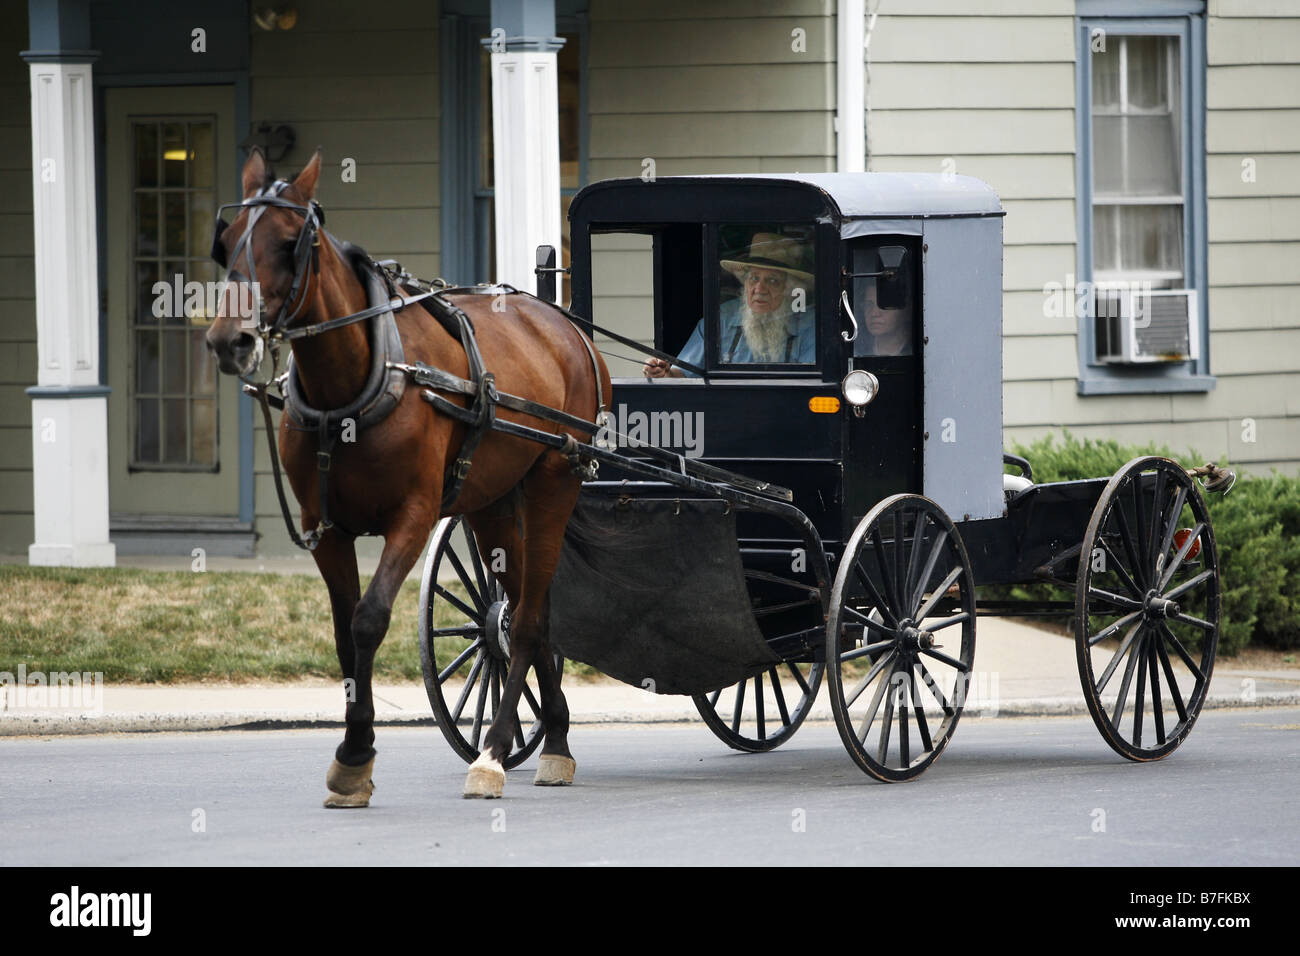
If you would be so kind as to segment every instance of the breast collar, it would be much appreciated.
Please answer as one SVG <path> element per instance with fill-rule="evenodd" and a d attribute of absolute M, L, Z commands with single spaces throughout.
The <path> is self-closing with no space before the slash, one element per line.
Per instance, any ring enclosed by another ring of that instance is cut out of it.
<path fill-rule="evenodd" d="M 307 403 L 294 358 L 290 355 L 285 373 L 284 399 L 291 426 L 303 430 L 326 431 L 332 436 L 337 435 L 351 420 L 357 430 L 382 422 L 400 401 L 406 386 L 406 375 L 397 367 L 405 363 L 404 351 L 393 311 L 389 308 L 367 321 L 371 351 L 371 366 L 365 385 L 358 396 L 344 408 L 324 410 L 314 408 Z M 324 234 L 342 261 L 351 261 L 367 293 L 368 302 L 373 306 L 391 302 L 391 292 L 378 271 L 368 259 L 352 256 L 329 233 Z"/>

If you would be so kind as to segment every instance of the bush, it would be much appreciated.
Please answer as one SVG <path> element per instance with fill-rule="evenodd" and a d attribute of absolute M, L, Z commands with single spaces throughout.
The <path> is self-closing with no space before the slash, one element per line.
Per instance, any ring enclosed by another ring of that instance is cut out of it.
<path fill-rule="evenodd" d="M 1250 644 L 1285 649 L 1300 647 L 1300 479 L 1276 474 L 1269 477 L 1242 476 L 1227 498 L 1215 493 L 1206 497 L 1220 558 L 1222 599 L 1220 651 L 1230 656 Z M 1027 446 L 1015 445 L 1009 450 L 1029 460 L 1038 483 L 1110 476 L 1131 459 L 1144 455 L 1162 455 L 1190 467 L 1205 462 L 1196 452 L 1177 456 L 1164 446 L 1123 446 L 1112 440 L 1077 439 L 1067 431 L 1060 440 L 1050 435 Z M 1031 585 L 1011 589 L 1016 597 L 1046 597 L 1042 585 Z M 1018 473 L 1018 469 L 1008 465 L 1007 472 Z"/>
<path fill-rule="evenodd" d="M 1223 584 L 1223 640 L 1230 638 L 1236 647 L 1250 643 L 1282 649 L 1300 647 L 1300 479 L 1275 474 L 1271 477 L 1242 478 L 1227 497 L 1211 496 L 1209 507 L 1220 554 Z"/>
<path fill-rule="evenodd" d="M 1044 436 L 1027 447 L 1016 444 L 1009 449 L 1014 453 L 1029 460 L 1033 470 L 1034 483 L 1043 483 L 1105 477 L 1112 475 L 1133 458 L 1152 455 L 1172 458 L 1189 467 L 1205 463 L 1195 456 L 1177 456 L 1166 446 L 1122 446 L 1114 440 L 1078 439 L 1066 430 L 1059 444 L 1055 435 Z M 1019 474 L 1019 468 L 1007 465 L 1007 473 Z"/>

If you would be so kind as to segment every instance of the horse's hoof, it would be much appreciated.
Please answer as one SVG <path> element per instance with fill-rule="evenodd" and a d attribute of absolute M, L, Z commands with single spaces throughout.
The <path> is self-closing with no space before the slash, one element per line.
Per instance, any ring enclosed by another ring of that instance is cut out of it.
<path fill-rule="evenodd" d="M 327 774 L 327 787 L 330 792 L 324 802 L 324 808 L 367 808 L 375 786 L 371 777 L 374 764 L 374 756 L 366 764 L 354 767 L 341 764 L 337 759 L 333 760 Z"/>
<path fill-rule="evenodd" d="M 577 764 L 573 758 L 555 754 L 541 754 L 539 764 L 534 780 L 534 786 L 567 786 L 572 784 Z"/>
<path fill-rule="evenodd" d="M 502 765 L 491 757 L 489 752 L 485 751 L 472 764 L 468 772 L 463 793 L 464 798 L 469 799 L 479 798 L 486 799 L 501 799 L 505 778 L 505 771 Z"/>

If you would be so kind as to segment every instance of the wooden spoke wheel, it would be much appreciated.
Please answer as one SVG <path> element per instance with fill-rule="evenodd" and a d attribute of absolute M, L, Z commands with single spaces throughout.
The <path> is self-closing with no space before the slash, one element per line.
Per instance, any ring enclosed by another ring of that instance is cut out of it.
<path fill-rule="evenodd" d="M 692 698 L 702 718 L 715 735 L 733 749 L 754 753 L 771 751 L 790 739 L 804 721 L 816 700 L 825 670 L 809 641 L 816 642 L 824 621 L 825 588 L 807 568 L 795 571 L 785 565 L 791 554 L 758 548 L 741 550 L 754 618 L 781 661 L 737 684 Z M 781 559 L 772 561 L 777 552 Z"/>
<path fill-rule="evenodd" d="M 1220 585 L 1217 549 L 1205 502 L 1193 479 L 1176 463 L 1166 458 L 1146 457 L 1131 460 L 1111 479 L 1096 505 L 1081 548 L 1076 595 L 1076 649 L 1083 692 L 1092 716 L 1105 741 L 1120 754 L 1135 761 L 1157 760 L 1175 750 L 1189 733 L 1205 701 L 1217 649 L 1220 621 Z"/>
<path fill-rule="evenodd" d="M 925 771 L 948 746 L 961 714 L 972 675 L 975 644 L 974 576 L 957 528 L 937 504 L 920 495 L 896 495 L 877 504 L 860 522 L 846 546 L 833 587 L 826 634 L 829 690 L 837 728 L 849 754 L 866 773 L 884 782 L 910 780 Z"/>
<path fill-rule="evenodd" d="M 475 536 L 459 515 L 440 520 L 434 532 L 423 570 L 419 617 L 421 662 L 425 684 L 436 722 L 456 753 L 470 763 L 479 756 L 483 738 L 497 713 L 509 665 L 509 603 L 499 583 L 486 570 Z M 507 770 L 524 762 L 542 742 L 544 729 L 536 674 L 531 668 L 515 716 L 511 751 L 503 763 Z M 556 669 L 562 671 L 563 659 L 556 654 Z"/>
<path fill-rule="evenodd" d="M 754 753 L 770 751 L 790 739 L 805 719 L 817 695 L 825 667 L 819 662 L 790 662 L 778 663 L 765 671 L 731 687 L 693 698 L 697 708 L 706 725 L 724 742 L 733 749 Z"/>

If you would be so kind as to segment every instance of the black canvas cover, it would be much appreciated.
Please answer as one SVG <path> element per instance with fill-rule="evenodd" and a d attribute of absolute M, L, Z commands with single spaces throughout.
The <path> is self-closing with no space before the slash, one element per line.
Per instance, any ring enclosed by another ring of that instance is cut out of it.
<path fill-rule="evenodd" d="M 563 657 L 587 663 L 624 682 L 662 694 L 700 694 L 732 685 L 780 661 L 765 642 L 752 614 L 737 543 L 734 515 L 722 501 L 631 497 L 584 493 L 569 525 L 561 558 L 551 589 L 550 640 Z"/>

